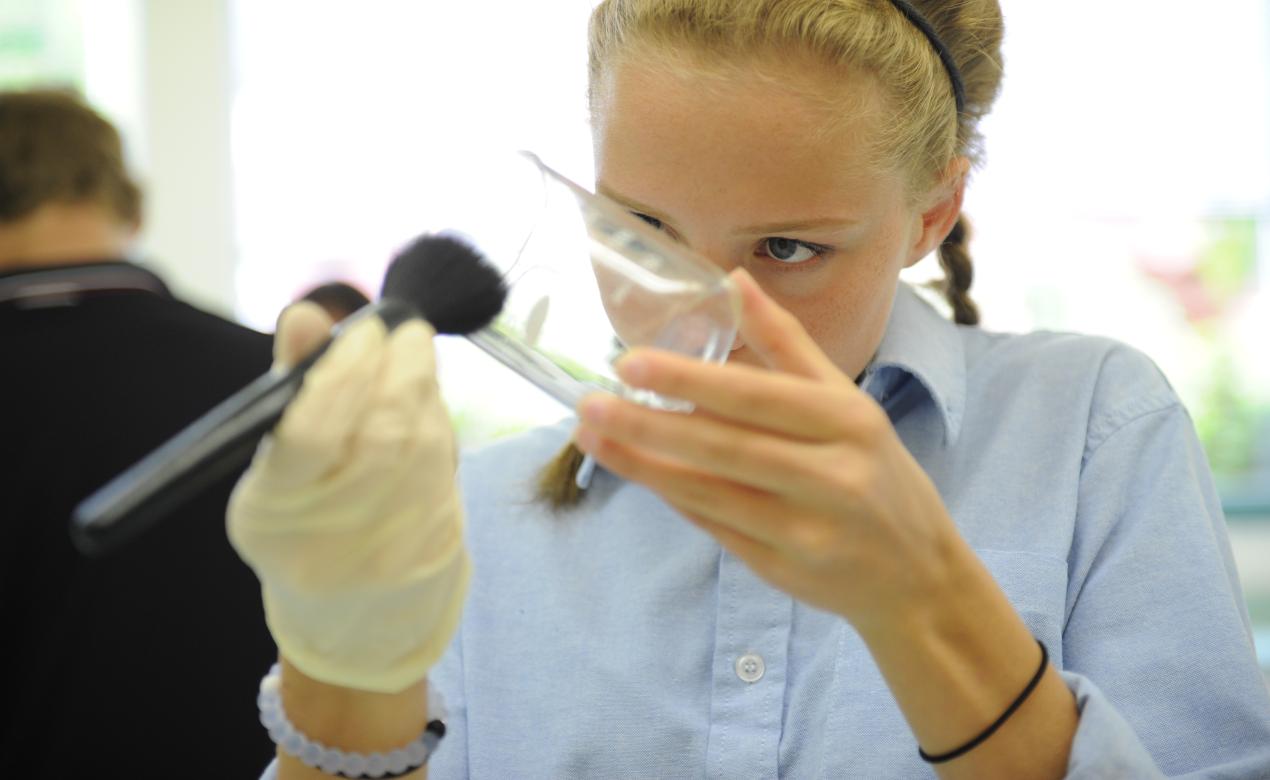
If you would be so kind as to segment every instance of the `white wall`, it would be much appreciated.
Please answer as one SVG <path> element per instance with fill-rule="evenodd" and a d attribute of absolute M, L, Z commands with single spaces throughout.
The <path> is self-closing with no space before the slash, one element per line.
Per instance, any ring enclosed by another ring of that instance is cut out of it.
<path fill-rule="evenodd" d="M 147 223 L 142 244 L 146 256 L 180 296 L 222 314 L 231 315 L 234 309 L 234 278 L 236 255 L 233 220 L 229 120 L 230 76 L 229 20 L 226 0 L 141 0 L 143 132 L 142 174 L 147 195 Z"/>

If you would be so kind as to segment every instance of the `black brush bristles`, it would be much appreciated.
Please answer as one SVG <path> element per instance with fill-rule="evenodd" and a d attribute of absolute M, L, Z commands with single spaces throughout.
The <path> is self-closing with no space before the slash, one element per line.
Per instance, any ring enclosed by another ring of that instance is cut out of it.
<path fill-rule="evenodd" d="M 438 333 L 460 335 L 474 333 L 489 324 L 501 311 L 508 293 L 502 274 L 475 248 L 455 237 L 436 235 L 424 235 L 414 240 L 393 258 L 385 274 L 381 296 L 408 303 L 416 308 Z"/>

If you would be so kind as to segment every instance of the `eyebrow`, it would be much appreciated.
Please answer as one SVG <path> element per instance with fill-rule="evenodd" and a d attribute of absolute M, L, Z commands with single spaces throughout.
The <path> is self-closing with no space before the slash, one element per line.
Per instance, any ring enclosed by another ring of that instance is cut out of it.
<path fill-rule="evenodd" d="M 733 233 L 745 235 L 767 235 L 830 228 L 842 229 L 857 224 L 858 220 L 839 217 L 822 217 L 794 221 L 757 224 L 736 229 Z M 657 210 L 621 195 L 601 184 L 597 186 L 597 192 L 632 210 L 658 219 L 665 222 L 671 221 L 662 218 Z"/>
<path fill-rule="evenodd" d="M 857 221 L 844 218 L 827 217 L 787 222 L 762 224 L 743 227 L 734 232 L 742 234 L 776 234 L 828 228 L 844 228 L 854 225 Z"/>
<path fill-rule="evenodd" d="M 625 208 L 650 216 L 660 219 L 657 210 L 639 203 L 627 197 L 621 195 L 602 184 L 598 184 L 596 190 L 600 194 L 618 203 Z"/>

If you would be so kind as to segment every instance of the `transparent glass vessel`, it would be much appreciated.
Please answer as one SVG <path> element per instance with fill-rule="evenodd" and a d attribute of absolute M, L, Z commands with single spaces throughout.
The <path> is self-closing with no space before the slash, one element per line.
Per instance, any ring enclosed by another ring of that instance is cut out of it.
<path fill-rule="evenodd" d="M 722 270 L 656 231 L 611 200 L 591 192 L 558 174 L 531 153 L 522 152 L 509 162 L 489 195 L 488 222 L 462 234 L 504 272 L 510 292 L 502 314 L 488 327 L 468 337 L 475 345 L 571 409 L 587 393 L 602 389 L 658 408 L 688 410 L 688 404 L 624 386 L 612 368 L 616 358 L 636 346 L 658 347 L 710 362 L 723 362 L 732 348 L 739 324 L 739 295 Z"/>

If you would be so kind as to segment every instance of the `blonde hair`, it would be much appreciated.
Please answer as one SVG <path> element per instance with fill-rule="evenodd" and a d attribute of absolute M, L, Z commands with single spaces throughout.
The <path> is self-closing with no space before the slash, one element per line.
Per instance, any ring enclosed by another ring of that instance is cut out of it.
<path fill-rule="evenodd" d="M 964 155 L 975 165 L 982 160 L 982 138 L 977 127 L 999 93 L 1002 74 L 1000 47 L 1004 28 L 998 0 L 910 0 L 946 46 L 961 76 L 965 92 L 965 106 L 958 112 L 949 74 L 930 40 L 889 0 L 604 0 L 593 11 L 590 23 L 589 61 L 590 99 L 593 113 L 597 107 L 598 89 L 609 67 L 626 53 L 651 51 L 690 56 L 703 63 L 746 64 L 737 58 L 797 51 L 824 65 L 872 77 L 887 108 L 875 144 L 879 161 L 904 174 L 913 194 L 924 193 L 937 183 L 954 159 Z M 941 287 L 957 323 L 972 325 L 978 323 L 978 312 L 968 293 L 974 275 L 968 249 L 969 225 L 962 215 L 939 248 L 939 258 L 946 275 Z M 579 492 L 561 488 L 565 481 L 572 483 L 580 457 L 571 444 L 541 473 L 539 497 L 556 507 L 577 503 Z"/>

